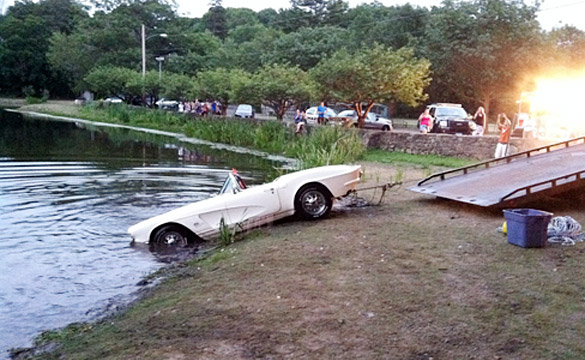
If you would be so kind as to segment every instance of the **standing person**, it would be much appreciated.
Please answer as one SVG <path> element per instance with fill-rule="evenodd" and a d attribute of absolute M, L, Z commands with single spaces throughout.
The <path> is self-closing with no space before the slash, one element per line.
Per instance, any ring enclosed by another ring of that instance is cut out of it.
<path fill-rule="evenodd" d="M 327 109 L 324 102 L 321 102 L 320 106 L 317 108 L 318 118 L 318 124 L 320 124 L 320 125 L 325 123 L 325 116 Z"/>
<path fill-rule="evenodd" d="M 509 147 L 509 141 L 511 133 L 512 125 L 511 121 L 507 118 L 506 114 L 502 113 L 498 114 L 497 121 L 497 126 L 500 133 L 498 144 L 497 144 L 494 157 L 497 158 L 507 156 Z"/>
<path fill-rule="evenodd" d="M 486 125 L 486 115 L 484 107 L 480 106 L 479 106 L 475 114 L 474 115 L 473 120 L 476 124 L 477 126 L 472 135 L 477 136 L 483 136 L 485 127 Z"/>
<path fill-rule="evenodd" d="M 424 111 L 419 117 L 418 119 L 419 123 L 419 129 L 420 133 L 426 134 L 426 133 L 430 132 L 433 126 L 433 117 L 429 114 L 429 110 L 428 108 L 424 110 Z"/>

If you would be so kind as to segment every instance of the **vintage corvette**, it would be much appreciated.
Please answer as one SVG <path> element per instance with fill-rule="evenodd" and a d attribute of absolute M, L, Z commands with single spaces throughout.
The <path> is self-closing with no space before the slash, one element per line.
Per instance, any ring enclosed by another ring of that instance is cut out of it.
<path fill-rule="evenodd" d="M 219 236 L 221 226 L 226 226 L 232 229 L 243 230 L 259 226 L 289 216 L 296 214 L 306 219 L 317 219 L 326 216 L 331 210 L 333 199 L 347 195 L 361 179 L 361 167 L 357 165 L 333 165 L 298 171 L 281 176 L 269 183 L 251 187 L 247 187 L 242 178 L 234 171 L 228 175 L 218 195 L 201 201 L 196 202 L 149 219 L 132 226 L 128 230 L 134 242 L 163 246 L 183 247 Z"/>

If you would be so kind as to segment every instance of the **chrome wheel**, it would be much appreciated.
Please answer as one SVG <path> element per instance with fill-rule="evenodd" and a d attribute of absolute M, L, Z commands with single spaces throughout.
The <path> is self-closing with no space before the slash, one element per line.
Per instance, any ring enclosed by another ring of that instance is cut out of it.
<path fill-rule="evenodd" d="M 297 209 L 301 214 L 304 217 L 308 219 L 315 219 L 320 218 L 328 214 L 331 208 L 332 200 L 328 193 L 328 191 L 318 186 L 309 186 L 300 190 L 297 200 Z"/>

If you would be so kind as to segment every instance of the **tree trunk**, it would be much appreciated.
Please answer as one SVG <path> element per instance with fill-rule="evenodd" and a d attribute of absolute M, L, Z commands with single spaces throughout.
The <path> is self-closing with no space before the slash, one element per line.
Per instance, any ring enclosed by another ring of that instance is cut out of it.
<path fill-rule="evenodd" d="M 276 112 L 277 116 L 277 119 L 281 121 L 283 120 L 285 113 L 287 109 L 287 100 L 280 102 L 278 111 Z"/>

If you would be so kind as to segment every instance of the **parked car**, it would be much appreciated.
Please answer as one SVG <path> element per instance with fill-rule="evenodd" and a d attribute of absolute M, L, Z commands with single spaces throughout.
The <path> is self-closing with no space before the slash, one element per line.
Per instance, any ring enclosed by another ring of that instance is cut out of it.
<path fill-rule="evenodd" d="M 306 110 L 306 118 L 308 123 L 312 123 L 316 124 L 318 121 L 318 113 L 317 111 L 318 107 L 310 107 L 310 108 Z M 326 122 L 331 118 L 336 117 L 336 112 L 332 109 L 328 107 L 325 113 L 325 118 Z"/>
<path fill-rule="evenodd" d="M 104 100 L 105 103 L 110 104 L 120 104 L 124 102 L 120 97 L 114 96 L 113 97 L 109 97 L 105 99 Z"/>
<path fill-rule="evenodd" d="M 431 132 L 435 133 L 470 134 L 476 129 L 476 125 L 471 118 L 471 117 L 460 104 L 442 103 L 435 104 L 432 104 L 427 107 L 429 110 L 429 114 L 433 117 L 434 121 Z"/>
<path fill-rule="evenodd" d="M 129 232 L 134 242 L 148 243 L 154 246 L 175 246 L 182 247 L 215 237 L 220 233 L 220 229 L 226 226 L 232 229 L 242 230 L 262 225 L 295 214 L 299 215 L 306 219 L 319 219 L 329 214 L 333 199 L 347 195 L 361 179 L 360 165 L 334 165 L 314 168 L 283 175 L 269 183 L 248 188 L 240 175 L 235 172 L 229 173 L 223 184 L 218 196 L 193 203 L 141 222 L 129 228 Z"/>
<path fill-rule="evenodd" d="M 174 110 L 178 108 L 179 102 L 176 100 L 172 100 L 164 98 L 162 98 L 157 101 L 156 101 L 155 105 L 160 109 L 170 110 Z"/>
<path fill-rule="evenodd" d="M 240 104 L 236 109 L 235 113 L 234 114 L 235 117 L 246 118 L 255 118 L 255 112 L 252 106 L 253 105 L 245 104 Z"/>
<path fill-rule="evenodd" d="M 394 128 L 391 120 L 386 118 L 381 117 L 375 113 L 369 112 L 366 117 L 364 125 L 364 128 L 369 129 L 376 129 L 386 131 L 390 131 Z M 337 118 L 346 121 L 350 121 L 352 125 L 350 126 L 358 127 L 358 122 L 357 124 L 358 118 L 356 110 L 344 110 L 337 114 Z"/>

